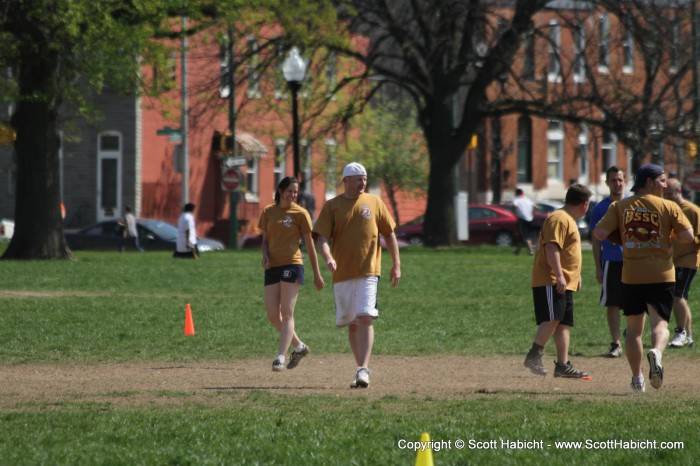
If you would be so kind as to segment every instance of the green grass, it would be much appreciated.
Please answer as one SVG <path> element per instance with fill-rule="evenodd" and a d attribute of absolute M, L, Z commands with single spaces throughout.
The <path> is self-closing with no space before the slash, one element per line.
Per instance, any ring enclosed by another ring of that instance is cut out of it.
<path fill-rule="evenodd" d="M 545 464 L 562 461 L 571 464 L 693 464 L 700 451 L 700 434 L 696 428 L 697 394 L 677 398 L 618 396 L 596 400 L 553 394 L 550 400 L 524 392 L 486 394 L 461 400 L 391 396 L 376 400 L 359 393 L 348 396 L 303 396 L 257 390 L 248 392 L 224 391 L 209 394 L 212 403 L 188 402 L 189 393 L 164 392 L 158 396 L 178 403 L 128 404 L 130 393 L 107 393 L 104 401 L 33 402 L 0 411 L 0 464 L 254 464 L 367 465 L 414 464 L 416 453 L 397 447 L 400 440 L 416 441 L 424 430 L 435 440 L 540 440 L 553 446 L 542 449 L 446 449 L 432 452 L 436 465 L 489 464 Z M 56 365 L 143 361 L 227 361 L 232 357 L 269 357 L 276 347 L 277 335 L 266 320 L 262 296 L 262 271 L 257 250 L 206 254 L 200 261 L 175 261 L 167 253 L 77 253 L 78 261 L 0 262 L 0 364 L 43 364 Z M 514 257 L 510 250 L 484 246 L 451 250 L 402 249 L 402 281 L 394 291 L 383 276 L 379 291 L 380 309 L 374 355 L 459 355 L 465 357 L 522 355 L 530 345 L 534 334 L 529 257 Z M 310 281 L 303 287 L 297 305 L 296 324 L 316 354 L 349 353 L 344 331 L 335 328 L 331 289 L 316 292 Z M 584 253 L 584 288 L 575 297 L 576 319 L 571 348 L 573 355 L 592 356 L 601 353 L 609 343 L 604 310 L 597 304 L 599 287 L 594 278 L 591 253 Z M 629 440 L 684 441 L 683 450 L 557 449 L 553 441 L 586 441 Z M 185 304 L 192 305 L 197 337 L 183 338 Z M 691 293 L 691 309 L 697 309 L 696 293 Z M 385 272 L 390 264 L 385 254 Z"/>

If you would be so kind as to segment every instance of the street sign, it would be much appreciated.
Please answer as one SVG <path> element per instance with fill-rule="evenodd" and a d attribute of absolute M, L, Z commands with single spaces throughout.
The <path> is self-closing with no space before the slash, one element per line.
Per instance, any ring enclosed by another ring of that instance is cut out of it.
<path fill-rule="evenodd" d="M 222 189 L 226 191 L 236 191 L 239 187 L 241 183 L 242 174 L 237 168 L 233 167 L 229 167 L 222 170 Z"/>
<path fill-rule="evenodd" d="M 178 128 L 172 128 L 168 126 L 157 130 L 156 133 L 159 136 L 168 136 L 170 142 L 179 143 L 182 141 L 182 131 Z"/>
<path fill-rule="evenodd" d="M 700 171 L 695 171 L 686 176 L 684 185 L 687 190 L 694 191 L 700 191 Z"/>
<path fill-rule="evenodd" d="M 236 157 L 226 157 L 223 162 L 226 168 L 227 167 L 232 167 L 243 166 L 247 164 L 247 158 L 243 156 L 240 156 Z"/>

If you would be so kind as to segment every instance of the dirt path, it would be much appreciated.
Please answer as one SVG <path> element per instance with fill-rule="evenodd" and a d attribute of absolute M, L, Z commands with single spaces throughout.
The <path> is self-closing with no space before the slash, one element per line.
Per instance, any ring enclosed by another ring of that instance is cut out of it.
<path fill-rule="evenodd" d="M 362 396 L 372 399 L 392 395 L 403 398 L 417 398 L 460 399 L 479 396 L 524 396 L 547 398 L 572 395 L 581 397 L 602 398 L 635 396 L 629 389 L 629 370 L 625 359 L 581 358 L 574 361 L 577 366 L 589 371 L 592 377 L 590 381 L 544 378 L 531 375 L 522 365 L 522 357 L 485 358 L 463 357 L 413 357 L 377 356 L 373 358 L 371 386 L 366 390 L 354 390 L 347 387 L 354 373 L 350 355 L 312 356 L 305 360 L 294 370 L 277 373 L 271 372 L 270 361 L 260 359 L 228 362 L 197 362 L 180 364 L 156 362 L 59 366 L 43 365 L 0 365 L 0 409 L 32 409 L 32 405 L 49 405 L 64 402 L 88 402 L 168 404 L 217 403 L 222 398 L 212 395 L 223 391 L 245 395 L 252 390 L 263 390 L 288 395 L 326 394 L 336 396 Z M 666 373 L 662 390 L 655 390 L 648 386 L 646 396 L 670 396 L 700 398 L 700 384 L 697 377 L 688 376 L 697 373 L 697 359 L 675 354 L 665 358 Z"/>

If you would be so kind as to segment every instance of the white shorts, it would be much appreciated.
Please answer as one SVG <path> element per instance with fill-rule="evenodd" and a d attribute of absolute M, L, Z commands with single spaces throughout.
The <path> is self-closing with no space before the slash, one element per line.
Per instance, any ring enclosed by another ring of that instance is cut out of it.
<path fill-rule="evenodd" d="M 347 326 L 353 323 L 358 317 L 369 316 L 376 319 L 378 317 L 377 302 L 377 290 L 379 277 L 375 276 L 368 276 L 340 282 L 333 285 L 336 314 L 336 326 L 341 327 Z"/>

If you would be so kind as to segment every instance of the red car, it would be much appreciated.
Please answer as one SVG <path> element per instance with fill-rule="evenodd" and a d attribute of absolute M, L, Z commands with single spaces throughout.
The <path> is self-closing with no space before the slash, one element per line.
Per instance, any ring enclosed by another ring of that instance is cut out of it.
<path fill-rule="evenodd" d="M 468 221 L 469 239 L 462 244 L 495 244 L 501 246 L 514 246 L 519 237 L 517 219 L 513 213 L 499 206 L 486 204 L 469 204 L 468 209 Z M 423 216 L 420 216 L 398 227 L 396 231 L 397 238 L 412 244 L 423 244 L 424 239 L 423 232 Z"/>

